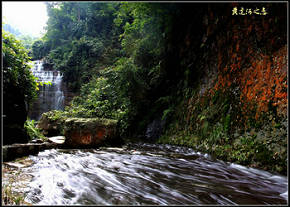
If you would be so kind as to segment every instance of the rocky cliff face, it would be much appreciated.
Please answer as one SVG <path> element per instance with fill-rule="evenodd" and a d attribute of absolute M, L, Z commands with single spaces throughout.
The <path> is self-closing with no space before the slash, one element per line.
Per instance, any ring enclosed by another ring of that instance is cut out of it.
<path fill-rule="evenodd" d="M 216 105 L 219 97 L 224 96 L 224 103 L 228 99 L 224 113 L 231 115 L 232 128 L 238 126 L 246 130 L 263 124 L 267 118 L 271 114 L 278 120 L 286 119 L 287 103 L 287 60 L 286 31 L 286 7 L 281 6 L 279 10 L 273 5 L 266 5 L 267 10 L 273 13 L 263 16 L 259 15 L 233 16 L 231 11 L 225 9 L 222 15 L 219 7 L 209 7 L 208 14 L 203 16 L 203 24 L 204 32 L 200 48 L 205 48 L 200 50 L 200 59 L 198 62 L 198 68 L 193 66 L 193 69 L 200 72 L 199 86 L 195 89 L 197 93 L 188 98 L 187 105 L 188 112 L 186 122 L 190 122 L 189 117 L 195 116 L 197 119 L 199 112 L 193 109 L 198 101 L 202 107 L 212 102 L 212 106 Z M 185 47 L 179 49 L 185 53 L 191 50 L 193 37 L 185 38 Z M 239 8 L 244 5 L 232 5 L 232 8 L 236 7 Z"/>
<path fill-rule="evenodd" d="M 175 110 L 175 116 L 164 137 L 158 141 L 193 146 L 212 153 L 222 159 L 278 171 L 286 173 L 287 164 L 287 103 L 287 38 L 286 21 L 287 13 L 286 4 L 234 4 L 211 4 L 199 11 L 189 13 L 191 8 L 185 8 L 181 19 L 185 20 L 182 27 L 176 23 L 177 39 L 172 42 L 178 55 L 173 56 L 173 50 L 168 62 L 179 62 L 177 68 L 182 80 L 178 85 L 180 91 L 178 97 L 182 96 L 181 100 Z M 264 15 L 232 15 L 235 7 L 239 10 L 243 8 L 264 8 L 268 13 Z"/>

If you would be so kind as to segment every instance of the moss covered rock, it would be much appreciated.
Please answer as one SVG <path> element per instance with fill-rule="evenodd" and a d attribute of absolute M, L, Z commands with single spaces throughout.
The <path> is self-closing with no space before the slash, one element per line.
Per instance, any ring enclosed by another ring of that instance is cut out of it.
<path fill-rule="evenodd" d="M 121 143 L 120 139 L 117 132 L 117 121 L 115 120 L 100 118 L 86 118 L 68 117 L 64 114 L 60 115 L 61 112 L 57 111 L 49 111 L 51 112 L 44 113 L 37 126 L 37 127 L 41 129 L 46 136 L 64 135 L 66 139 L 64 144 L 69 147 L 77 148 L 90 147 L 95 147 L 105 145 L 117 145 Z"/>
<path fill-rule="evenodd" d="M 50 137 L 59 135 L 63 135 L 63 124 L 65 116 L 57 116 L 59 112 L 57 111 L 50 111 L 46 113 L 43 113 L 41 118 L 38 123 L 36 127 L 39 128 L 46 137 Z"/>
<path fill-rule="evenodd" d="M 92 146 L 90 147 L 98 146 L 109 143 L 115 139 L 117 135 L 117 121 L 113 120 L 96 118 L 67 118 L 64 123 L 64 135 L 66 138 L 65 144 L 72 147 L 85 147 Z"/>

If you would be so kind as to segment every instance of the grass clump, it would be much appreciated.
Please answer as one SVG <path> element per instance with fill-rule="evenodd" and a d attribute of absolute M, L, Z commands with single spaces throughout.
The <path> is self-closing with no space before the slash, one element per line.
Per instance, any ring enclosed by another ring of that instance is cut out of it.
<path fill-rule="evenodd" d="M 10 184 L 4 184 L 2 187 L 2 195 L 1 200 L 2 200 L 1 204 L 4 205 L 32 205 L 28 203 L 23 199 L 25 199 L 24 196 L 17 193 L 14 193 L 12 190 L 12 185 Z"/>
<path fill-rule="evenodd" d="M 40 139 L 44 141 L 48 140 L 47 139 L 41 132 L 40 129 L 36 128 L 36 121 L 34 120 L 28 120 L 30 119 L 26 120 L 25 125 L 24 123 L 24 128 L 26 129 L 28 136 L 29 134 L 30 140 L 36 139 Z"/>

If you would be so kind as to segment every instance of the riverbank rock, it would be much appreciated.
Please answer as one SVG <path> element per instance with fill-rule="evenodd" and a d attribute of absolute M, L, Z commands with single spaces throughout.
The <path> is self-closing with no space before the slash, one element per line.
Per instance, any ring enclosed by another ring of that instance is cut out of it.
<path fill-rule="evenodd" d="M 34 139 L 29 142 L 31 143 L 41 143 L 45 142 L 41 139 Z"/>
<path fill-rule="evenodd" d="M 39 128 L 40 128 L 44 135 L 48 137 L 63 135 L 65 138 L 64 146 L 74 148 L 98 147 L 99 146 L 117 146 L 122 143 L 118 135 L 117 130 L 117 121 L 115 120 L 100 118 L 75 118 L 57 115 L 55 115 L 61 112 L 51 111 L 43 114 L 37 126 Z"/>
<path fill-rule="evenodd" d="M 64 144 L 65 140 L 65 137 L 63 136 L 54 136 L 56 137 L 52 137 L 48 138 L 48 142 L 59 144 Z"/>
<path fill-rule="evenodd" d="M 31 155 L 35 155 L 40 151 L 47 149 L 49 149 L 58 147 L 58 145 L 54 143 L 42 142 L 44 143 L 34 143 L 18 144 L 6 145 L 2 147 L 3 159 L 4 162 L 9 161 L 25 156 Z"/>
<path fill-rule="evenodd" d="M 46 137 L 50 137 L 57 136 L 61 134 L 63 134 L 63 117 L 59 117 L 59 118 L 54 116 L 55 112 L 56 111 L 49 111 L 51 112 L 43 113 L 41 117 L 41 118 L 38 122 L 37 126 L 35 127 L 39 128 Z"/>
<path fill-rule="evenodd" d="M 65 145 L 72 147 L 94 147 L 104 145 L 112 145 L 116 141 L 117 133 L 117 121 L 113 120 L 96 118 L 67 118 L 64 123 L 64 135 L 66 138 Z"/>

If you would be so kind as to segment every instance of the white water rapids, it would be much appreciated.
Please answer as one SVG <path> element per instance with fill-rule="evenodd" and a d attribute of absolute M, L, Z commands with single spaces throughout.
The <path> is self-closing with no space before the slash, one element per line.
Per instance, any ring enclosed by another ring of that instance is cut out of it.
<path fill-rule="evenodd" d="M 287 177 L 256 169 L 212 159 L 210 156 L 196 152 L 192 149 L 167 145 L 138 144 L 119 148 L 83 149 L 54 149 L 42 151 L 36 156 L 29 156 L 33 163 L 31 166 L 22 169 L 22 175 L 31 175 L 31 180 L 26 182 L 26 188 L 22 190 L 26 195 L 25 201 L 37 205 L 165 205 L 278 205 L 288 203 L 288 186 Z"/>

